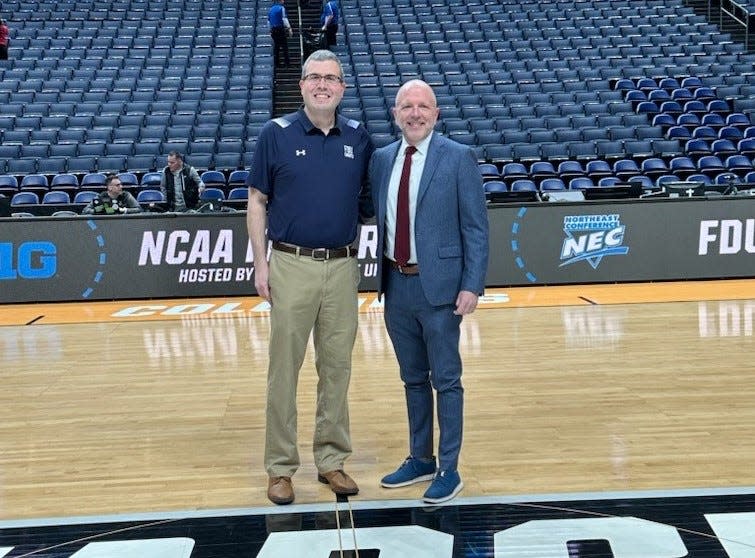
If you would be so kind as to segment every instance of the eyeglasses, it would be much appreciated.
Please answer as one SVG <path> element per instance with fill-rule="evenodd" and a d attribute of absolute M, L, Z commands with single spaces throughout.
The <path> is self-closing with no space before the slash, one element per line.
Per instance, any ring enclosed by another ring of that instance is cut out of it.
<path fill-rule="evenodd" d="M 308 74 L 303 77 L 303 80 L 310 83 L 319 83 L 321 80 L 330 85 L 335 85 L 343 82 L 343 78 L 339 76 L 331 74 L 322 75 L 314 73 L 312 74 Z"/>

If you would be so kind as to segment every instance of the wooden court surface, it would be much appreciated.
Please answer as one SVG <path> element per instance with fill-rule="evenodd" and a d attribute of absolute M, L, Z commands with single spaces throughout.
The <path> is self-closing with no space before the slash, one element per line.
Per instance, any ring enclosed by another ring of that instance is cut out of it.
<path fill-rule="evenodd" d="M 459 470 L 466 484 L 462 496 L 536 494 L 569 492 L 755 486 L 755 405 L 753 321 L 755 314 L 755 279 L 645 284 L 556 286 L 489 289 L 477 312 L 463 322 L 462 349 L 466 395 L 465 438 Z M 264 305 L 258 297 L 7 305 L 0 306 L 0 356 L 4 380 L 0 398 L 0 519 L 11 519 L 266 506 L 266 476 L 262 468 L 268 323 Z M 405 407 L 395 359 L 373 293 L 363 293 L 350 396 L 354 454 L 345 467 L 360 485 L 359 500 L 419 499 L 422 485 L 388 491 L 379 487 L 379 478 L 400 463 L 407 453 Z M 311 450 L 315 374 L 311 350 L 302 369 L 299 396 L 301 470 L 293 477 L 298 503 L 333 501 L 331 492 L 316 482 Z"/>

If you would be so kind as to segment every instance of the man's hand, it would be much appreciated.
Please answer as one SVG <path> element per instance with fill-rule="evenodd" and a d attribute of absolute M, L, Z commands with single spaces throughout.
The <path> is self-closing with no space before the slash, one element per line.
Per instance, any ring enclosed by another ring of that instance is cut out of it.
<path fill-rule="evenodd" d="M 263 260 L 260 264 L 255 264 L 254 275 L 255 279 L 254 280 L 255 288 L 259 296 L 260 296 L 272 305 L 271 294 L 269 283 L 269 266 L 268 262 Z"/>
<path fill-rule="evenodd" d="M 478 295 L 470 291 L 461 290 L 459 293 L 456 300 L 456 309 L 454 312 L 455 315 L 464 315 L 471 314 L 476 308 L 478 301 Z"/>

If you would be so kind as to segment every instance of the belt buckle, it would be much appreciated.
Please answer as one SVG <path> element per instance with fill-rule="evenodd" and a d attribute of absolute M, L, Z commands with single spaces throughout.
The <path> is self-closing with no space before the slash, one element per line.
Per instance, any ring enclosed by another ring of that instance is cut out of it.
<path fill-rule="evenodd" d="M 317 249 L 312 249 L 311 258 L 316 261 L 325 261 L 329 259 L 329 250 L 325 248 L 315 248 Z"/>

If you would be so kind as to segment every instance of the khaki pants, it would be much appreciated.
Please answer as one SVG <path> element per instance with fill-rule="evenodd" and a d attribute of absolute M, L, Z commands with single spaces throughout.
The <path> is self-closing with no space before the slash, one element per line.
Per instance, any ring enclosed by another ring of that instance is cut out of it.
<path fill-rule="evenodd" d="M 300 465 L 297 443 L 297 418 L 296 399 L 298 378 L 310 334 L 313 333 L 316 367 L 318 376 L 316 417 L 313 445 L 315 465 L 320 473 L 342 468 L 351 451 L 347 395 L 350 378 L 352 353 L 357 327 L 357 289 L 360 277 L 356 258 L 341 258 L 324 261 L 272 250 L 269 281 L 272 299 L 267 397 L 265 467 L 269 476 L 292 476 Z"/>

